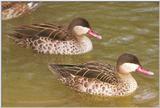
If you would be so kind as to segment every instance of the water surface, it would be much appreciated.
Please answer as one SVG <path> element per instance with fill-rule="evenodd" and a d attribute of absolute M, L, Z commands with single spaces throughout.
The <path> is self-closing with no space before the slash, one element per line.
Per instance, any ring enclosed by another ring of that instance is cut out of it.
<path fill-rule="evenodd" d="M 143 106 L 143 107 L 148 106 L 152 107 L 158 106 L 159 88 L 158 52 L 159 52 L 158 45 L 159 40 L 158 35 L 159 28 L 158 15 L 158 3 L 154 2 L 82 2 L 60 2 L 62 3 L 55 2 L 51 2 L 42 4 L 38 9 L 31 13 L 20 17 L 2 22 L 2 92 L 2 102 L 3 106 L 91 106 L 103 106 L 107 107 L 108 106 L 112 107 L 119 106 L 123 107 L 126 106 L 138 107 Z M 124 97 L 106 97 L 94 96 L 76 92 L 65 86 L 60 82 L 58 81 L 56 76 L 51 73 L 48 69 L 47 65 L 50 63 L 67 63 L 76 64 L 96 60 L 115 65 L 117 57 L 124 52 L 132 53 L 138 56 L 142 64 L 147 68 L 156 73 L 153 77 L 148 77 L 140 74 L 132 73 L 138 83 L 139 87 L 132 95 Z M 57 22 L 62 24 L 66 24 L 75 17 L 83 17 L 89 20 L 91 26 L 103 36 L 103 40 L 92 39 L 94 47 L 94 50 L 86 54 L 75 56 L 46 55 L 34 53 L 31 49 L 27 49 L 17 46 L 12 39 L 8 38 L 7 33 L 11 32 L 14 26 L 25 24 L 40 23 L 45 22 L 52 23 Z"/>

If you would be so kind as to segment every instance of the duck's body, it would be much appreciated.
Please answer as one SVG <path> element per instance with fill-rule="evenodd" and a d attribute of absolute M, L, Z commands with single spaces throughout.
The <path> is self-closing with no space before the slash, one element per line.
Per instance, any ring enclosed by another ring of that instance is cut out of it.
<path fill-rule="evenodd" d="M 69 55 L 82 54 L 88 52 L 92 50 L 92 44 L 91 40 L 87 37 L 85 35 L 88 31 L 85 31 L 84 35 L 82 31 L 82 33 L 78 37 L 73 31 L 74 27 L 70 29 L 68 29 L 68 27 L 52 24 L 48 24 L 45 23 L 41 24 L 35 24 L 17 27 L 15 30 L 15 33 L 9 35 L 13 36 L 17 43 L 23 46 L 30 47 L 34 50 L 40 53 L 49 54 L 56 54 Z M 76 28 L 77 32 L 81 32 L 81 28 L 86 30 L 86 29 L 89 30 L 88 28 L 79 26 L 75 26 L 78 27 Z M 79 19 L 77 20 L 81 20 L 83 19 Z M 79 29 L 80 27 L 80 31 Z"/>
<path fill-rule="evenodd" d="M 38 6 L 38 3 L 36 2 L 2 2 L 2 20 L 6 20 L 18 17 L 24 14 L 29 12 L 34 9 Z"/>
<path fill-rule="evenodd" d="M 137 86 L 137 84 L 133 77 L 130 75 L 126 76 L 126 78 L 125 79 L 121 79 L 121 77 L 115 72 L 115 68 L 109 64 L 105 64 L 93 62 L 89 62 L 91 63 L 88 63 L 80 65 L 51 65 L 52 69 L 54 68 L 55 69 L 54 71 L 62 72 L 62 76 L 60 79 L 65 85 L 69 86 L 74 89 L 74 90 L 91 94 L 101 95 L 106 96 L 120 96 L 127 95 L 131 93 L 136 90 Z M 64 75 L 68 75 L 67 77 Z"/>
<path fill-rule="evenodd" d="M 90 62 L 88 63 L 87 63 L 79 65 L 68 65 L 54 64 L 50 64 L 49 67 L 51 70 L 52 71 L 58 73 L 59 77 L 60 75 L 60 80 L 66 85 L 77 91 L 82 92 L 84 92 L 90 94 L 106 96 L 124 96 L 128 95 L 132 93 L 136 90 L 138 86 L 136 81 L 132 76 L 130 73 L 126 74 L 124 74 L 116 71 L 118 70 L 113 66 L 109 64 L 106 64 L 94 62 Z"/>

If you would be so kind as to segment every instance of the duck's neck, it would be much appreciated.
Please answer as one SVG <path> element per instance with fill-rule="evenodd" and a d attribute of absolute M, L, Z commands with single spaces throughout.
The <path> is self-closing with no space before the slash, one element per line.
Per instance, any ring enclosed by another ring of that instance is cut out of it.
<path fill-rule="evenodd" d="M 86 36 L 84 36 L 86 35 L 82 36 L 79 38 L 78 39 L 78 40 L 83 51 L 87 52 L 93 49 L 92 43 L 90 39 Z"/>
<path fill-rule="evenodd" d="M 118 85 L 122 88 L 119 90 L 119 93 L 123 91 L 124 91 L 124 92 L 126 95 L 131 93 L 136 90 L 138 86 L 136 81 L 132 76 L 131 74 L 126 74 L 128 75 L 120 74 L 119 72 L 119 77 L 120 77 L 122 82 Z"/>
<path fill-rule="evenodd" d="M 130 81 L 133 80 L 131 81 L 135 80 L 131 74 L 124 74 L 118 73 L 118 74 L 123 81 Z"/>

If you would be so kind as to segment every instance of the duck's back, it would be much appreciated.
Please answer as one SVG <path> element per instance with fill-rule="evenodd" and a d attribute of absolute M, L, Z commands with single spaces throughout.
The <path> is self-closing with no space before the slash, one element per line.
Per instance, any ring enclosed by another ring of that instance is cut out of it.
<path fill-rule="evenodd" d="M 16 39 L 22 39 L 20 40 L 30 38 L 30 39 L 45 38 L 51 39 L 54 40 L 62 40 L 60 41 L 64 40 L 62 41 L 69 40 L 75 38 L 72 34 L 71 36 L 71 33 L 68 32 L 65 26 L 58 25 L 54 24 L 45 23 L 42 23 L 38 24 L 24 25 L 16 27 L 13 33 L 11 34 L 10 35 L 14 37 Z"/>
<path fill-rule="evenodd" d="M 97 80 L 99 80 L 103 82 L 113 84 L 113 85 L 119 82 L 119 77 L 117 73 L 116 74 L 115 70 L 114 66 L 113 66 L 109 64 L 105 64 L 92 61 L 84 64 L 78 65 L 70 65 L 58 64 L 54 64 L 50 66 L 57 72 L 60 73 L 63 77 L 67 77 L 68 76 L 63 76 L 63 73 L 67 74 L 73 76 L 71 75 L 82 77 L 89 78 L 93 78 Z"/>

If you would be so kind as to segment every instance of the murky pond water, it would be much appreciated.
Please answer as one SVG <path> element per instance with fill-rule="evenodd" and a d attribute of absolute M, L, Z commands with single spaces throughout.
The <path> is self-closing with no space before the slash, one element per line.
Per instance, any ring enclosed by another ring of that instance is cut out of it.
<path fill-rule="evenodd" d="M 158 3 L 154 2 L 93 2 L 95 3 L 89 2 L 84 3 L 82 2 L 77 2 L 73 3 L 69 2 L 53 2 L 51 3 L 46 3 L 42 4 L 39 8 L 30 14 L 25 15 L 11 20 L 3 21 L 2 24 L 2 90 L 2 101 L 3 106 L 112 106 L 116 107 L 121 106 L 158 106 L 159 88 L 159 76 L 158 63 L 159 55 L 158 57 L 159 48 L 158 44 L 159 40 L 158 35 L 159 28 L 158 21 Z M 48 69 L 47 65 L 50 63 L 83 63 L 89 61 L 97 60 L 106 63 L 110 63 L 114 65 L 118 56 L 124 52 L 128 52 L 137 55 L 140 59 L 141 63 L 147 68 L 156 73 L 153 77 L 146 77 L 146 76 L 134 73 L 133 74 L 138 83 L 139 87 L 132 95 L 124 97 L 106 97 L 94 96 L 76 92 L 65 86 L 61 82 L 57 81 L 57 79 Z M 37 23 L 46 22 L 51 23 L 58 22 L 62 24 L 67 24 L 73 18 L 78 16 L 83 17 L 89 20 L 93 28 L 97 31 L 103 36 L 103 40 L 92 39 L 94 47 L 94 50 L 86 54 L 75 56 L 46 55 L 34 53 L 31 49 L 27 49 L 17 46 L 12 40 L 7 37 L 7 33 L 11 32 L 14 26 L 25 24 Z"/>

